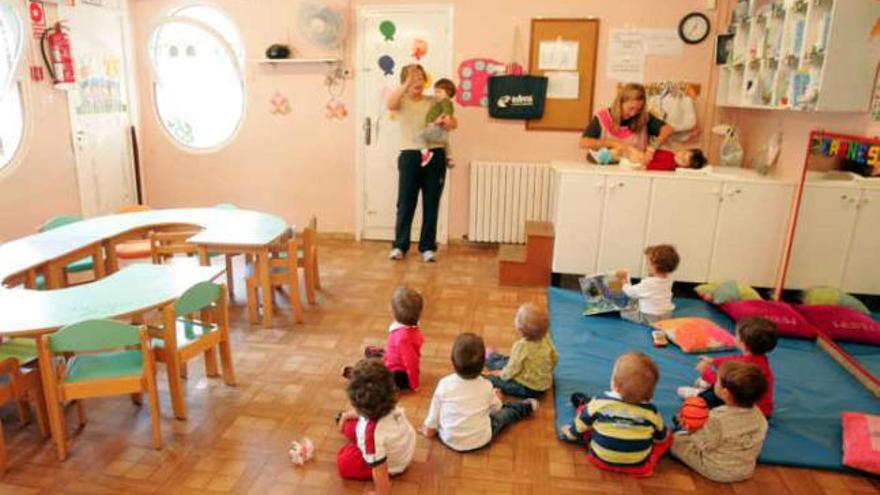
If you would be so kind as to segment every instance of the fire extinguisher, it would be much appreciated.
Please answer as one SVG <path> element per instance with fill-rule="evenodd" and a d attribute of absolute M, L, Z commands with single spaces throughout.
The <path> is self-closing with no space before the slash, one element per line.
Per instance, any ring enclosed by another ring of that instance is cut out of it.
<path fill-rule="evenodd" d="M 61 22 L 57 22 L 51 27 L 45 30 L 41 38 L 41 51 L 44 63 L 56 87 L 62 88 L 75 82 L 75 69 L 69 37 L 68 28 Z"/>

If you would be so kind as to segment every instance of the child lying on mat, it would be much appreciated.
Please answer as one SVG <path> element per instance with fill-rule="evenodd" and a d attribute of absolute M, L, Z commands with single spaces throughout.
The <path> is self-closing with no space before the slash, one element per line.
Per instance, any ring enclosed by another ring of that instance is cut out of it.
<path fill-rule="evenodd" d="M 560 433 L 565 440 L 588 446 L 589 458 L 593 464 L 602 469 L 637 476 L 650 476 L 656 464 L 669 447 L 672 439 L 656 406 L 651 402 L 659 376 L 658 366 L 647 356 L 637 352 L 630 352 L 620 356 L 615 363 L 611 380 L 611 392 L 591 399 L 581 393 L 572 394 L 571 401 L 578 410 L 571 424 L 563 426 Z"/>
<path fill-rule="evenodd" d="M 702 169 L 707 163 L 707 159 L 700 148 L 691 148 L 685 150 L 675 151 L 660 149 L 650 153 L 630 149 L 623 151 L 616 149 L 610 149 L 588 152 L 588 161 L 594 163 L 618 163 L 625 160 L 633 167 L 653 171 L 673 171 L 680 168 Z"/>
<path fill-rule="evenodd" d="M 674 309 L 672 288 L 673 282 L 670 276 L 678 266 L 680 259 L 674 246 L 664 244 L 647 247 L 644 252 L 648 275 L 637 284 L 633 285 L 626 284 L 623 288 L 624 293 L 634 301 L 620 313 L 622 318 L 637 323 L 650 326 L 659 321 L 670 318 Z M 629 280 L 629 274 L 623 271 L 622 276 L 625 280 Z"/>
<path fill-rule="evenodd" d="M 364 351 L 364 358 L 381 358 L 392 373 L 397 388 L 402 391 L 411 390 L 417 390 L 420 383 L 420 364 L 421 348 L 424 342 L 424 337 L 419 328 L 419 321 L 423 306 L 423 297 L 416 291 L 406 287 L 400 287 L 395 290 L 392 296 L 391 307 L 394 320 L 389 327 L 389 334 L 385 349 L 369 345 Z M 342 377 L 349 378 L 352 371 L 352 366 L 345 366 L 342 370 Z"/>
<path fill-rule="evenodd" d="M 698 396 L 702 397 L 712 409 L 723 404 L 722 400 L 715 392 L 714 386 L 717 380 L 716 370 L 725 362 L 738 361 L 752 364 L 758 367 L 763 373 L 768 385 L 765 392 L 756 403 L 767 418 L 771 417 L 773 412 L 773 399 L 774 377 L 767 354 L 776 347 L 778 339 L 778 330 L 774 322 L 761 318 L 754 317 L 741 319 L 736 326 L 736 345 L 743 355 L 726 356 L 715 358 L 703 357 L 696 368 L 701 374 L 694 387 L 680 386 L 677 391 L 678 395 L 683 398 Z"/>
<path fill-rule="evenodd" d="M 768 383 L 763 371 L 758 366 L 738 361 L 726 361 L 719 367 L 717 380 L 714 386 L 715 395 L 723 401 L 723 405 L 711 410 L 706 425 L 694 432 L 676 432 L 670 452 L 673 456 L 703 476 L 717 482 L 735 482 L 749 479 L 753 473 L 768 430 L 768 424 L 763 414 L 754 404 L 767 393 Z"/>
<path fill-rule="evenodd" d="M 507 395 L 525 398 L 536 398 L 542 396 L 552 385 L 553 372 L 558 360 L 558 354 L 548 334 L 549 326 L 549 318 L 546 311 L 534 304 L 524 304 L 518 309 L 515 319 L 515 327 L 522 337 L 513 344 L 510 357 L 488 350 L 486 366 L 489 371 L 488 378 L 495 388 L 499 389 Z"/>

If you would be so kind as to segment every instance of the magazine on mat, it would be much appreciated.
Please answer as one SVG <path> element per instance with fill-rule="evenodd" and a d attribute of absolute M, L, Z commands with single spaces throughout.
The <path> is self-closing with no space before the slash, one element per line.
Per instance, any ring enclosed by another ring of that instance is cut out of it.
<path fill-rule="evenodd" d="M 583 315 L 593 315 L 619 311 L 629 306 L 630 300 L 623 291 L 624 285 L 629 284 L 630 280 L 625 272 L 616 271 L 614 272 L 604 272 L 579 278 L 580 287 L 586 304 Z"/>

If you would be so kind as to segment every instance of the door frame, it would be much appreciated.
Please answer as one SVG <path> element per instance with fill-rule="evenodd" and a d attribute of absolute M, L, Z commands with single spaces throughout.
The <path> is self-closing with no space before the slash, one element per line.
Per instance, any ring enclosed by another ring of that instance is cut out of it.
<path fill-rule="evenodd" d="M 89 4 L 90 7 L 103 9 L 114 12 L 120 15 L 121 25 L 123 64 L 123 78 L 126 84 L 127 126 L 125 132 L 129 173 L 131 177 L 131 191 L 135 202 L 140 198 L 146 203 L 143 189 L 144 173 L 135 169 L 138 162 L 135 157 L 136 152 L 131 133 L 131 127 L 135 129 L 135 136 L 139 137 L 138 123 L 140 114 L 136 70 L 134 66 L 135 57 L 134 40 L 131 13 L 129 6 L 129 0 L 105 0 L 101 5 Z M 71 144 L 74 148 L 73 153 L 75 172 L 77 183 L 77 191 L 80 207 L 80 213 L 85 214 L 82 191 L 84 186 L 80 183 L 78 156 L 76 149 L 78 123 L 73 98 L 67 93 L 68 120 L 70 127 Z M 137 178 L 139 172 L 141 176 L 141 185 L 139 190 Z M 64 5 L 58 8 L 74 9 L 76 7 Z M 75 33 L 70 37 L 75 44 Z M 59 10 L 59 16 L 63 15 Z"/>
<path fill-rule="evenodd" d="M 363 125 L 367 116 L 365 78 L 357 77 L 356 82 L 354 122 L 353 128 L 356 175 L 355 186 L 356 207 L 355 212 L 355 239 L 359 241 L 363 240 L 366 227 L 366 167 Z M 450 4 L 402 4 L 398 5 L 378 4 L 360 6 L 356 8 L 355 67 L 356 72 L 362 70 L 361 61 L 365 55 L 364 38 L 366 17 L 376 14 L 438 13 L 447 15 L 448 19 L 447 29 L 450 47 L 450 72 L 454 65 L 454 6 Z M 444 244 L 448 243 L 449 194 L 450 188 L 449 169 L 446 178 L 438 216 L 437 243 Z"/>

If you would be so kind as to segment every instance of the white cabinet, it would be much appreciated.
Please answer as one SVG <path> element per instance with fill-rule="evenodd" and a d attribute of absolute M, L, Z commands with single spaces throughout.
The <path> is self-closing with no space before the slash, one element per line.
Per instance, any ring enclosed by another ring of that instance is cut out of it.
<path fill-rule="evenodd" d="M 805 289 L 818 286 L 840 287 L 843 278 L 860 199 L 861 191 L 855 184 L 814 184 L 806 183 L 804 188 L 788 272 L 785 285 L 787 289 Z"/>
<path fill-rule="evenodd" d="M 880 189 L 865 188 L 861 190 L 861 195 L 857 203 L 858 213 L 850 244 L 848 258 L 842 286 L 844 291 L 865 294 L 880 294 Z"/>
<path fill-rule="evenodd" d="M 732 182 L 724 182 L 722 190 L 722 201 L 718 216 L 708 280 L 717 281 L 732 279 L 755 286 L 771 288 L 774 284 L 788 226 L 794 186 L 768 182 Z"/>
<path fill-rule="evenodd" d="M 648 215 L 648 210 L 651 181 L 650 177 L 642 176 L 608 175 L 605 179 L 605 198 L 601 225 L 600 244 L 596 271 L 607 271 L 625 269 L 634 274 L 639 273 L 643 262 L 644 237 Z"/>
<path fill-rule="evenodd" d="M 604 176 L 598 174 L 572 173 L 557 173 L 555 178 L 553 203 L 555 212 L 554 218 L 555 232 L 553 271 L 559 273 L 585 274 L 594 272 L 599 246 L 599 234 L 601 230 L 601 218 L 604 199 Z"/>
<path fill-rule="evenodd" d="M 709 266 L 721 195 L 722 181 L 714 179 L 669 177 L 653 179 L 645 245 L 674 244 L 682 260 L 674 275 L 675 280 L 690 281 L 708 281 Z M 646 275 L 644 266 L 641 275 Z"/>

